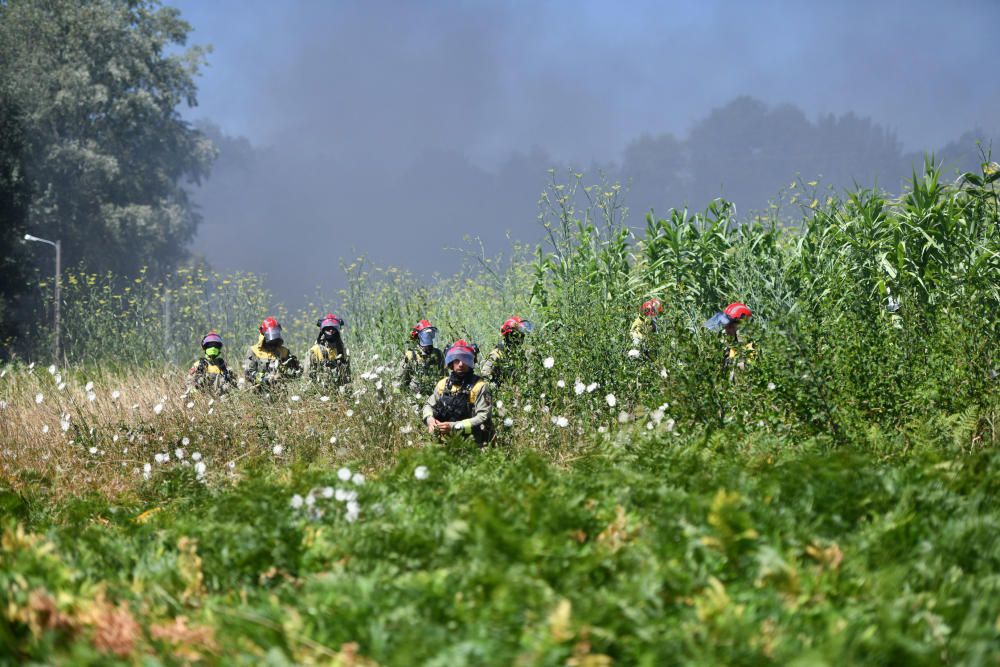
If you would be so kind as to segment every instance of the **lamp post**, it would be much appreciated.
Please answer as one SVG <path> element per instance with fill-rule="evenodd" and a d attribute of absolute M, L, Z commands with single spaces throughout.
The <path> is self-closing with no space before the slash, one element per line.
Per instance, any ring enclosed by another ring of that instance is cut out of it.
<path fill-rule="evenodd" d="M 53 352 L 54 356 L 53 363 L 59 364 L 60 346 L 60 283 L 61 261 L 61 243 L 59 240 L 55 241 L 46 240 L 26 233 L 23 238 L 28 241 L 45 243 L 51 245 L 55 248 L 55 277 L 54 300 L 54 327 L 55 331 L 54 339 Z"/>

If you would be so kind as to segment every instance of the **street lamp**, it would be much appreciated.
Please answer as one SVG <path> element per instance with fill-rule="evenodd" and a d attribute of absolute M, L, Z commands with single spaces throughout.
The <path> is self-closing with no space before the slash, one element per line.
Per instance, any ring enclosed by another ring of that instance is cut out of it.
<path fill-rule="evenodd" d="M 59 364 L 60 344 L 60 283 L 61 261 L 61 243 L 59 240 L 55 241 L 46 240 L 26 233 L 23 238 L 28 241 L 45 243 L 51 245 L 55 248 L 55 277 L 54 300 L 54 327 L 55 331 L 54 342 L 54 359 L 53 363 Z"/>

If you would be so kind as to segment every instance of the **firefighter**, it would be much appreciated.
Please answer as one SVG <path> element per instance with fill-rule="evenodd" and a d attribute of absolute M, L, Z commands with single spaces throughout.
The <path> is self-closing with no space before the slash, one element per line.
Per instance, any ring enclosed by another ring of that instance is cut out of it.
<path fill-rule="evenodd" d="M 449 348 L 445 356 L 445 362 L 450 374 L 439 381 L 427 400 L 421 414 L 430 434 L 441 436 L 453 433 L 472 437 L 479 446 L 483 447 L 493 439 L 494 429 L 492 418 L 492 398 L 488 383 L 473 372 L 475 364 L 475 354 L 471 345 L 460 339 Z"/>
<path fill-rule="evenodd" d="M 258 342 L 251 346 L 244 364 L 245 380 L 254 387 L 262 388 L 276 384 L 286 379 L 299 376 L 301 372 L 301 367 L 296 357 L 284 346 L 281 326 L 274 317 L 267 317 L 260 324 Z"/>
<path fill-rule="evenodd" d="M 317 325 L 320 329 L 316 343 L 310 348 L 306 363 L 306 370 L 310 379 L 323 385 L 338 386 L 345 385 L 351 381 L 349 353 L 344 344 L 341 334 L 341 330 L 345 322 L 342 318 L 329 313 L 317 320 Z"/>
<path fill-rule="evenodd" d="M 217 394 L 224 393 L 236 386 L 236 378 L 234 373 L 229 369 L 222 356 L 223 339 L 216 332 L 210 331 L 202 338 L 201 345 L 203 352 L 203 356 L 195 362 L 189 371 L 187 386 L 195 390 L 202 390 Z"/>
<path fill-rule="evenodd" d="M 515 315 L 505 320 L 500 329 L 501 340 L 488 355 L 481 368 L 481 375 L 487 378 L 496 386 L 511 379 L 524 359 L 523 343 L 526 335 L 534 330 L 533 324 L 529 321 Z"/>
<path fill-rule="evenodd" d="M 722 331 L 727 335 L 727 340 L 724 345 L 722 369 L 730 371 L 730 380 L 734 379 L 736 370 L 742 370 L 757 357 L 757 352 L 753 342 L 740 335 L 740 326 L 751 319 L 753 313 L 744 303 L 734 302 L 705 322 L 704 326 L 712 331 Z"/>
<path fill-rule="evenodd" d="M 640 314 L 633 322 L 630 328 L 630 332 L 633 344 L 637 346 L 642 345 L 650 335 L 655 334 L 658 330 L 658 324 L 657 317 L 663 313 L 664 309 L 661 301 L 657 298 L 653 298 L 644 302 L 640 309 Z"/>
<path fill-rule="evenodd" d="M 400 385 L 421 396 L 428 395 L 434 388 L 439 379 L 446 374 L 443 352 L 433 344 L 438 330 L 427 319 L 422 319 L 412 327 L 409 336 L 412 346 L 405 351 L 400 367 L 399 376 Z"/>

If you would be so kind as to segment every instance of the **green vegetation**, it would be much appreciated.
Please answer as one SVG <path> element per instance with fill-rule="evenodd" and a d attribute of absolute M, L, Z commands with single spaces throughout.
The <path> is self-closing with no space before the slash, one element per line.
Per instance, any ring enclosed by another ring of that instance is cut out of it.
<path fill-rule="evenodd" d="M 220 398 L 183 393 L 182 369 L 169 364 L 162 343 L 163 285 L 134 283 L 127 294 L 98 277 L 78 276 L 66 299 L 94 299 L 78 313 L 81 335 L 66 346 L 77 362 L 69 368 L 7 365 L 0 380 L 0 505 L 4 512 L 0 581 L 0 636 L 10 662 L 138 663 L 155 653 L 165 662 L 370 665 L 847 664 L 992 664 L 1000 652 L 997 434 L 1000 255 L 996 165 L 986 160 L 981 171 L 947 185 L 931 164 L 897 200 L 869 190 L 822 202 L 808 182 L 791 188 L 806 213 L 800 227 L 783 229 L 766 219 L 740 226 L 724 201 L 697 215 L 678 210 L 633 239 L 618 186 L 552 183 L 541 200 L 549 242 L 530 257 L 520 250 L 507 262 L 482 257 L 463 274 L 423 287 L 399 271 L 350 266 L 351 287 L 337 299 L 353 349 L 356 381 L 344 392 L 325 395 L 302 381 L 269 398 L 239 392 Z M 481 452 L 457 439 L 437 444 L 421 431 L 413 399 L 393 390 L 393 372 L 410 324 L 425 315 L 449 338 L 464 336 L 488 345 L 500 321 L 516 311 L 541 325 L 527 338 L 523 376 L 497 393 L 498 446 Z M 233 336 L 226 356 L 235 363 L 267 301 L 251 277 L 224 278 L 192 273 L 172 288 L 179 330 L 194 351 L 203 328 L 217 325 Z M 761 355 L 732 378 L 721 370 L 722 341 L 699 324 L 732 299 L 745 301 L 756 314 L 745 330 Z M 637 347 L 627 332 L 639 303 L 650 295 L 667 305 L 659 333 Z M 296 352 L 314 335 L 313 313 L 285 314 Z M 225 326 L 206 298 L 211 284 L 233 290 Z"/>

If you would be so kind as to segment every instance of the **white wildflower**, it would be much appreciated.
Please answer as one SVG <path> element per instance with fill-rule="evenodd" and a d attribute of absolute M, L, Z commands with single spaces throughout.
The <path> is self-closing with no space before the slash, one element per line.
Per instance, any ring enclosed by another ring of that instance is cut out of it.
<path fill-rule="evenodd" d="M 154 406 L 153 410 L 156 415 L 157 415 L 161 414 L 164 408 L 163 403 L 158 403 Z"/>
<path fill-rule="evenodd" d="M 560 379 L 559 379 L 555 385 L 559 388 L 565 388 L 566 385 L 564 380 Z"/>
<path fill-rule="evenodd" d="M 51 375 L 55 375 L 56 371 L 56 366 L 53 364 L 48 367 L 48 371 Z"/>
<path fill-rule="evenodd" d="M 304 501 L 303 497 L 296 493 L 291 498 L 290 504 L 293 509 L 299 509 L 303 505 Z"/>
<path fill-rule="evenodd" d="M 121 397 L 121 392 L 118 390 L 114 390 L 111 395 L 112 400 L 116 400 Z"/>
<path fill-rule="evenodd" d="M 300 401 L 301 399 L 302 398 L 298 395 L 292 395 L 290 398 L 291 401 L 296 402 Z"/>
<path fill-rule="evenodd" d="M 617 399 L 614 394 L 610 393 L 606 395 L 605 399 L 609 407 L 615 407 L 617 404 Z"/>
<path fill-rule="evenodd" d="M 321 396 L 319 400 L 324 403 L 329 401 L 330 400 L 329 396 L 324 396 Z"/>
<path fill-rule="evenodd" d="M 192 453 L 191 457 L 193 461 L 197 462 L 201 461 L 202 456 L 201 453 L 196 451 L 197 452 Z"/>
<path fill-rule="evenodd" d="M 514 422 L 513 418 L 509 417 L 508 417 L 504 419 L 503 423 L 505 427 L 512 427 L 514 423 Z"/>
<path fill-rule="evenodd" d="M 330 437 L 329 442 L 331 444 L 336 444 L 337 440 L 337 435 L 336 437 L 335 435 Z"/>
<path fill-rule="evenodd" d="M 186 447 L 190 444 L 190 439 L 186 436 L 182 438 L 181 444 Z"/>
<path fill-rule="evenodd" d="M 666 369 L 665 368 L 661 368 L 660 373 L 660 377 L 664 379 L 668 378 L 668 373 Z"/>
<path fill-rule="evenodd" d="M 305 504 L 310 507 L 312 507 L 315 503 L 315 498 L 311 493 L 305 497 Z"/>
<path fill-rule="evenodd" d="M 230 470 L 235 469 L 235 461 L 229 461 L 227 464 L 227 466 Z"/>
<path fill-rule="evenodd" d="M 42 393 L 38 393 L 37 395 L 36 393 L 35 400 L 36 404 L 40 404 L 44 401 L 44 397 Z"/>
<path fill-rule="evenodd" d="M 96 393 L 92 392 L 87 393 L 87 398 L 89 402 L 93 402 L 95 401 L 97 397 Z"/>
<path fill-rule="evenodd" d="M 281 456 L 284 450 L 284 446 L 280 444 L 276 444 L 272 446 L 272 451 L 275 456 Z"/>
<path fill-rule="evenodd" d="M 543 360 L 543 364 L 544 368 L 549 369 L 553 367 L 555 362 L 554 358 L 550 356 L 551 357 L 548 357 Z"/>
<path fill-rule="evenodd" d="M 586 385 L 581 381 L 577 380 L 574 386 L 574 391 L 576 395 L 580 395 L 586 391 Z"/>
<path fill-rule="evenodd" d="M 337 488 L 334 493 L 334 499 L 339 502 L 345 502 L 348 500 L 349 496 L 347 491 L 343 489 Z"/>
<path fill-rule="evenodd" d="M 345 413 L 345 414 L 347 417 L 351 417 L 355 414 L 354 413 L 353 409 L 348 409 Z"/>
<path fill-rule="evenodd" d="M 186 408 L 188 409 L 192 409 L 194 406 L 195 405 L 193 401 L 190 401 L 186 403 Z"/>
<path fill-rule="evenodd" d="M 351 479 L 352 474 L 350 469 L 346 467 L 341 467 L 337 473 L 338 478 L 342 481 L 347 481 Z"/>
<path fill-rule="evenodd" d="M 523 408 L 524 412 L 526 413 L 530 413 L 533 409 L 531 404 L 527 403 L 526 403 Z"/>
<path fill-rule="evenodd" d="M 68 430 L 70 426 L 70 419 L 71 418 L 67 417 L 60 421 L 60 426 L 62 431 L 64 432 L 68 431 Z"/>
<path fill-rule="evenodd" d="M 401 434 L 407 434 L 412 433 L 413 429 L 412 425 L 408 424 L 404 425 L 399 430 Z"/>
<path fill-rule="evenodd" d="M 143 475 L 146 480 L 150 479 L 151 475 L 152 468 L 151 464 L 147 462 L 143 466 Z"/>
<path fill-rule="evenodd" d="M 591 393 L 595 391 L 595 390 L 599 388 L 599 384 L 596 382 L 594 382 L 587 385 L 586 389 L 587 393 Z"/>
<path fill-rule="evenodd" d="M 657 409 L 650 413 L 650 420 L 654 423 L 658 423 L 663 420 L 664 415 L 664 411 L 661 409 Z"/>
<path fill-rule="evenodd" d="M 42 433 L 46 435 L 49 431 L 49 426 L 47 425 L 43 425 L 42 429 Z"/>
<path fill-rule="evenodd" d="M 767 389 L 770 391 L 775 391 L 776 387 L 775 383 L 771 382 L 770 381 L 767 385 Z"/>
<path fill-rule="evenodd" d="M 569 419 L 563 416 L 556 416 L 552 418 L 552 422 L 557 426 L 561 428 L 566 428 L 569 424 Z"/>
<path fill-rule="evenodd" d="M 664 425 L 665 430 L 669 432 L 673 431 L 676 423 L 674 419 L 671 418 L 666 421 Z"/>
<path fill-rule="evenodd" d="M 429 474 L 428 468 L 422 465 L 415 468 L 414 473 L 414 477 L 419 480 L 424 480 L 428 478 Z"/>
<path fill-rule="evenodd" d="M 347 511 L 345 515 L 345 519 L 349 522 L 353 523 L 359 518 L 360 510 L 360 504 L 355 501 L 348 502 L 346 507 Z"/>
<path fill-rule="evenodd" d="M 599 426 L 597 430 L 598 433 L 601 434 L 605 433 L 607 430 L 607 428 L 606 427 L 602 425 L 603 426 Z"/>
<path fill-rule="evenodd" d="M 94 387 L 94 385 L 93 381 L 89 381 L 85 386 L 85 392 L 89 392 L 93 391 Z"/>
<path fill-rule="evenodd" d="M 201 478 L 204 476 L 207 468 L 206 464 L 202 461 L 197 461 L 194 467 L 197 477 Z"/>
<path fill-rule="evenodd" d="M 618 416 L 618 421 L 623 424 L 626 423 L 632 419 L 632 417 L 629 413 L 625 411 L 621 411 Z"/>
<path fill-rule="evenodd" d="M 351 478 L 352 483 L 356 485 L 363 485 L 365 482 L 365 476 L 361 473 L 354 473 Z"/>
<path fill-rule="evenodd" d="M 60 382 L 57 386 L 57 391 L 61 391 L 65 390 L 66 386 L 66 382 Z"/>
<path fill-rule="evenodd" d="M 333 487 L 328 486 L 321 489 L 321 494 L 323 497 L 328 499 L 334 497 L 334 491 Z"/>
<path fill-rule="evenodd" d="M 175 451 L 175 456 L 178 460 L 182 460 L 185 456 L 185 454 L 184 450 L 180 448 L 176 448 Z"/>
<path fill-rule="evenodd" d="M 4 410 L 7 408 L 8 404 L 6 400 L 0 400 L 0 410 Z"/>
<path fill-rule="evenodd" d="M 629 350 L 627 354 L 629 358 L 637 359 L 641 356 L 641 352 L 637 349 L 633 348 Z"/>
<path fill-rule="evenodd" d="M 164 455 L 161 453 L 156 453 L 154 457 L 154 461 L 157 463 L 163 463 L 164 461 Z"/>
<path fill-rule="evenodd" d="M 93 446 L 89 448 L 89 453 L 92 454 L 96 454 L 98 450 L 96 446 Z"/>

